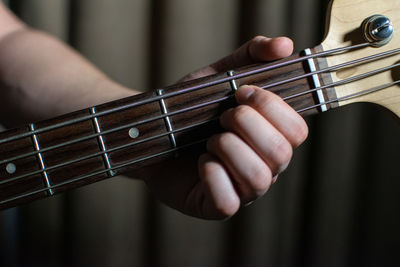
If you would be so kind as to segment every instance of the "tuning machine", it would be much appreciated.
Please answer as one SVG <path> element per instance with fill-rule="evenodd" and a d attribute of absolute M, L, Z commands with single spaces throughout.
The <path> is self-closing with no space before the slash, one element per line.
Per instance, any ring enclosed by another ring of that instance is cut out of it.
<path fill-rule="evenodd" d="M 369 42 L 372 46 L 377 47 L 383 46 L 390 42 L 393 37 L 394 33 L 394 29 L 393 24 L 388 17 L 381 15 L 373 15 L 364 20 L 362 24 L 362 28 L 365 40 Z"/>

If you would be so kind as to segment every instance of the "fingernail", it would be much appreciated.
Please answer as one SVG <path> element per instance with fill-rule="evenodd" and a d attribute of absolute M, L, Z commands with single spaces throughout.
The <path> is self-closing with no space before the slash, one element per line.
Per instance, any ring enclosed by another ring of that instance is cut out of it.
<path fill-rule="evenodd" d="M 251 202 L 243 203 L 242 206 L 244 207 L 251 206 L 249 205 L 253 204 L 254 201 L 249 201 Z"/>
<path fill-rule="evenodd" d="M 264 36 L 258 36 L 256 37 L 255 38 L 256 42 L 270 42 L 268 41 L 272 40 L 272 38 L 268 38 Z"/>
<path fill-rule="evenodd" d="M 254 87 L 246 85 L 240 86 L 236 93 L 236 95 L 239 99 L 244 100 L 245 100 L 251 97 L 251 96 L 254 92 L 255 91 Z"/>

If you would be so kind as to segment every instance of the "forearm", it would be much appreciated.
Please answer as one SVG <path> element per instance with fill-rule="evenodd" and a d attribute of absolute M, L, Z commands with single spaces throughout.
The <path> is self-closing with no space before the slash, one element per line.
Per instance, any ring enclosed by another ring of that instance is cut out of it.
<path fill-rule="evenodd" d="M 0 111 L 0 121 L 7 126 L 14 126 L 29 121 L 43 119 L 53 116 L 131 95 L 136 93 L 112 81 L 76 52 L 56 39 L 43 33 L 21 26 L 0 39 L 0 80 L 1 84 Z"/>

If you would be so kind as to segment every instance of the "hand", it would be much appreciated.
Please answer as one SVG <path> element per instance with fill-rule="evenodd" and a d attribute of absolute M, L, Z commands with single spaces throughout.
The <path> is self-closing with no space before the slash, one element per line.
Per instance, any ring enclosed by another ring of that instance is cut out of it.
<path fill-rule="evenodd" d="M 214 74 L 223 72 L 243 66 L 261 62 L 264 61 L 271 61 L 289 56 L 293 50 L 293 42 L 288 38 L 284 37 L 272 38 L 272 39 L 261 36 L 257 36 L 244 44 L 232 54 L 208 66 L 204 67 L 185 76 L 179 82 L 186 81 Z"/>
<path fill-rule="evenodd" d="M 293 149 L 302 143 L 307 136 L 308 130 L 304 120 L 289 106 L 280 98 L 272 93 L 253 86 L 241 86 L 235 95 L 239 105 L 223 113 L 220 119 L 221 124 L 227 132 L 210 137 L 207 146 L 207 152 L 199 158 L 196 172 L 195 160 L 187 157 L 160 167 L 156 176 L 146 179 L 147 184 L 165 203 L 187 214 L 208 219 L 219 219 L 229 217 L 236 213 L 241 206 L 246 205 L 263 195 L 275 181 L 278 174 L 286 168 L 291 158 Z M 291 40 L 284 38 L 268 39 L 264 37 L 257 37 L 246 43 L 231 55 L 209 66 L 194 72 L 184 77 L 182 81 L 188 80 L 258 62 L 277 59 L 290 55 L 293 47 Z M 174 175 L 168 178 L 164 177 L 171 165 L 175 165 Z"/>

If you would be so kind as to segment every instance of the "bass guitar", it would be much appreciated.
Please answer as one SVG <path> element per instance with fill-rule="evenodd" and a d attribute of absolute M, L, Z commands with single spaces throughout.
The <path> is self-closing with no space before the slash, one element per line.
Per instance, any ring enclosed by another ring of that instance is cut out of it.
<path fill-rule="evenodd" d="M 400 37 L 396 32 L 400 27 L 400 0 L 334 0 L 330 5 L 327 18 L 327 34 L 322 44 L 275 62 L 253 65 L 218 74 L 92 107 L 49 120 L 33 123 L 21 128 L 0 132 L 0 208 L 2 209 L 60 193 L 64 191 L 118 175 L 134 169 L 146 168 L 175 155 L 181 151 L 202 143 L 211 135 L 219 130 L 218 119 L 222 111 L 234 105 L 234 92 L 242 84 L 253 84 L 276 93 L 303 116 L 320 113 L 356 102 L 371 102 L 381 105 L 400 117 Z"/>

